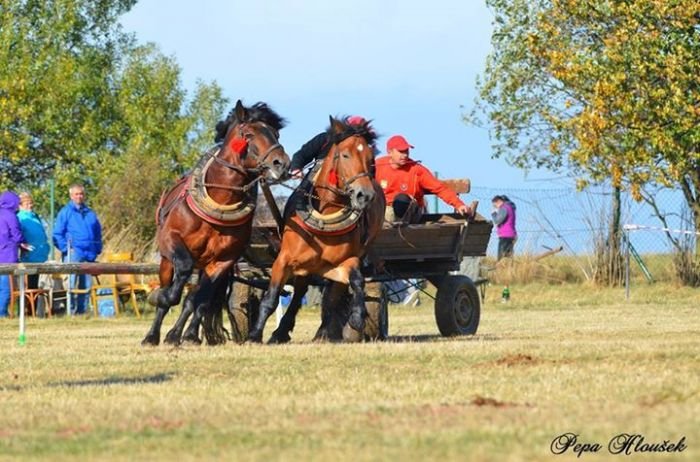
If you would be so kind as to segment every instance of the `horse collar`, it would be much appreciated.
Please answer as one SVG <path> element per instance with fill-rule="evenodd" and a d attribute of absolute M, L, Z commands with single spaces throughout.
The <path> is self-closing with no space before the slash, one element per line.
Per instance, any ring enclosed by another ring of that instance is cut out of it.
<path fill-rule="evenodd" d="M 255 194 L 248 194 L 250 185 L 255 185 L 255 181 L 238 189 L 245 193 L 246 198 L 238 202 L 229 205 L 216 203 L 208 194 L 205 179 L 207 171 L 214 161 L 221 163 L 218 157 L 220 148 L 201 159 L 192 172 L 187 187 L 187 194 L 186 201 L 192 211 L 201 218 L 213 224 L 224 226 L 236 226 L 251 220 L 256 204 Z M 237 172 L 247 173 L 241 167 L 230 164 Z"/>

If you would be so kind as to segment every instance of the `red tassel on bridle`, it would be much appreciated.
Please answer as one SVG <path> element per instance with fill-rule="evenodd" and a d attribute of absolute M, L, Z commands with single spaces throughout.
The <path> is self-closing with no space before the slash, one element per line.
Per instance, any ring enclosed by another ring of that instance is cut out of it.
<path fill-rule="evenodd" d="M 230 148 L 236 153 L 240 155 L 247 149 L 248 145 L 248 143 L 246 139 L 242 138 L 235 138 L 231 141 L 230 145 Z"/>
<path fill-rule="evenodd" d="M 328 175 L 328 181 L 331 186 L 336 187 L 338 186 L 338 179 L 337 174 L 335 169 L 331 169 Z"/>

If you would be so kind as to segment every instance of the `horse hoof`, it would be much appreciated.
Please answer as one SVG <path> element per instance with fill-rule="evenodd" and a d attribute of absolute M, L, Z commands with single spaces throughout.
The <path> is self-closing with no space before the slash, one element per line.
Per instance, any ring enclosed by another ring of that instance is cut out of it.
<path fill-rule="evenodd" d="M 157 288 L 152 291 L 149 294 L 147 298 L 147 303 L 155 307 L 157 307 L 157 303 L 158 297 L 162 289 L 161 288 Z"/>
<path fill-rule="evenodd" d="M 177 333 L 170 331 L 166 336 L 164 340 L 164 343 L 169 345 L 176 346 L 180 344 L 180 337 Z"/>
<path fill-rule="evenodd" d="M 317 332 L 312 341 L 318 343 L 324 343 L 329 341 L 329 337 L 327 333 L 325 332 Z"/>
<path fill-rule="evenodd" d="M 353 329 L 360 333 L 363 332 L 365 323 L 363 318 L 359 315 L 354 313 L 349 317 L 348 322 L 349 326 Z"/>
<path fill-rule="evenodd" d="M 193 345 L 201 345 L 202 343 L 202 339 L 201 339 L 197 336 L 191 336 L 185 335 L 182 339 L 182 343 L 185 343 Z"/>
<path fill-rule="evenodd" d="M 144 346 L 158 346 L 160 341 L 159 337 L 160 336 L 151 334 L 152 335 L 148 335 L 142 340 L 141 345 Z"/>
<path fill-rule="evenodd" d="M 249 343 L 258 343 L 258 344 L 262 343 L 262 334 L 253 334 L 249 333 L 247 341 Z"/>
<path fill-rule="evenodd" d="M 272 335 L 270 339 L 268 340 L 268 344 L 285 344 L 290 342 L 291 338 L 288 333 L 278 333 L 276 330 Z"/>
<path fill-rule="evenodd" d="M 363 334 L 352 327 L 347 323 L 343 328 L 342 333 L 343 341 L 351 343 L 357 343 L 363 341 Z"/>

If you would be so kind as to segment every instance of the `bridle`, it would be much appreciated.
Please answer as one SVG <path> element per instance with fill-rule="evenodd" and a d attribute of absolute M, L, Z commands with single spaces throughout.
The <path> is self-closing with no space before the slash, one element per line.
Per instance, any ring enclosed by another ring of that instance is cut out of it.
<path fill-rule="evenodd" d="M 247 122 L 241 123 L 236 127 L 240 138 L 246 140 L 245 150 L 240 154 L 240 158 L 243 162 L 247 158 L 251 158 L 255 163 L 255 167 L 246 167 L 229 162 L 218 156 L 222 149 L 217 150 L 214 155 L 214 161 L 219 164 L 248 178 L 252 175 L 253 179 L 248 183 L 243 186 L 233 186 L 207 183 L 203 186 L 246 192 L 257 184 L 262 178 L 263 172 L 272 167 L 264 161 L 276 150 L 283 149 L 282 145 L 278 142 L 279 138 L 278 132 L 261 121 L 253 122 L 259 124 L 270 133 L 275 142 L 260 157 L 257 151 L 257 147 L 254 143 L 252 146 L 246 142 L 248 138 L 244 132 L 244 128 L 249 125 Z M 253 134 L 253 137 L 257 135 Z"/>
<path fill-rule="evenodd" d="M 371 177 L 371 174 L 367 171 L 363 171 L 347 179 L 340 177 L 337 179 L 342 180 L 343 186 L 342 190 L 332 185 L 314 186 L 327 189 L 344 198 L 350 197 L 350 185 L 357 180 L 364 177 Z M 335 171 L 338 172 L 337 166 L 340 156 L 340 151 L 338 146 L 336 143 L 332 159 L 333 164 L 332 166 Z M 362 137 L 359 135 L 353 135 L 353 137 Z"/>
<path fill-rule="evenodd" d="M 248 156 L 256 163 L 256 167 L 244 169 L 247 171 L 260 175 L 264 170 L 272 168 L 269 164 L 265 163 L 265 160 L 275 151 L 283 148 L 279 141 L 279 133 L 262 121 L 254 122 L 258 123 L 266 130 L 271 133 L 271 137 L 274 139 L 274 143 L 259 157 L 256 144 L 248 147 L 241 157 L 244 161 Z M 247 140 L 247 136 L 245 135 L 243 130 L 249 123 L 241 123 L 238 127 L 239 136 Z"/>

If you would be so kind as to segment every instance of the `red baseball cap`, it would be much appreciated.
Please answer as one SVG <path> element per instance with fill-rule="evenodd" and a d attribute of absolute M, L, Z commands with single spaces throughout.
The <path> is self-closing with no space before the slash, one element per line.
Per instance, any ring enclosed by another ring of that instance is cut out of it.
<path fill-rule="evenodd" d="M 414 146 L 408 143 L 408 142 L 403 136 L 399 135 L 394 135 L 388 139 L 386 147 L 388 152 L 394 149 L 401 151 L 414 148 Z"/>
<path fill-rule="evenodd" d="M 350 125 L 358 126 L 364 124 L 367 120 L 363 117 L 358 115 L 355 115 L 347 117 L 346 122 Z"/>

